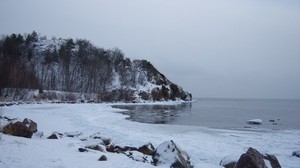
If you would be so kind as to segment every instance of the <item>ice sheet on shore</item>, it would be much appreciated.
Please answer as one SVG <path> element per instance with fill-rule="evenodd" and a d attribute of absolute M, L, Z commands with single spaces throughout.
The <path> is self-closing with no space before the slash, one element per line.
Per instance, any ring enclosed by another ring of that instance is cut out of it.
<path fill-rule="evenodd" d="M 155 147 L 165 141 L 172 140 L 182 147 L 190 156 L 195 167 L 204 167 L 209 168 L 220 167 L 219 162 L 226 156 L 231 155 L 238 156 L 246 151 L 249 147 L 253 147 L 262 152 L 276 155 L 283 168 L 297 168 L 300 164 L 300 159 L 296 157 L 292 157 L 292 152 L 298 149 L 300 141 L 300 130 L 271 130 L 259 132 L 226 130 L 214 129 L 193 126 L 157 125 L 138 123 L 125 120 L 126 116 L 116 112 L 121 110 L 111 108 L 109 104 L 48 104 L 36 105 L 32 104 L 30 105 L 24 105 L 5 107 L 3 115 L 12 118 L 29 118 L 37 122 L 39 131 L 43 131 L 46 137 L 55 131 L 62 132 L 70 132 L 77 131 L 82 132 L 82 136 L 88 136 L 99 132 L 105 137 L 109 137 L 116 144 L 126 146 L 140 146 L 146 143 L 151 142 Z M 84 167 L 96 168 L 101 167 L 106 167 L 110 168 L 119 167 L 153 167 L 152 165 L 134 161 L 123 155 L 105 153 L 108 159 L 105 163 L 96 161 L 103 154 L 100 152 L 95 152 L 81 153 L 76 150 L 84 143 L 75 138 L 64 138 L 57 140 L 50 140 L 42 138 L 28 139 L 4 135 L 0 135 L 0 167 L 8 167 L 12 168 L 23 167 L 38 168 L 43 167 L 48 168 L 59 167 L 63 168 Z"/>

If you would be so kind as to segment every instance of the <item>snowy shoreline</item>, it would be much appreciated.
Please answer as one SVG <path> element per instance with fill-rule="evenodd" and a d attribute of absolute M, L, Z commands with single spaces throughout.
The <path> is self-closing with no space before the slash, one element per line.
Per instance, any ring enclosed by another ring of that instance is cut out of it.
<path fill-rule="evenodd" d="M 11 136 L 2 134 L 0 142 L 1 155 L 0 153 L 0 167 L 71 167 L 140 167 L 155 167 L 152 165 L 130 160 L 124 156 L 107 153 L 108 161 L 99 163 L 97 159 L 101 156 L 101 152 L 92 152 L 83 154 L 77 151 L 78 147 L 83 145 L 79 139 L 64 138 L 57 140 L 49 140 L 45 138 L 55 131 L 63 132 L 78 131 L 82 132 L 84 137 L 100 132 L 103 136 L 108 137 L 116 144 L 126 146 L 141 146 L 149 142 L 156 146 L 165 141 L 173 140 L 175 142 L 190 155 L 192 161 L 195 167 L 222 167 L 217 164 L 225 157 L 236 159 L 250 147 L 253 147 L 264 153 L 274 154 L 278 159 L 282 166 L 286 168 L 296 168 L 300 163 L 300 159 L 296 157 L 292 157 L 292 152 L 299 149 L 300 130 L 274 130 L 259 132 L 251 131 L 229 130 L 216 129 L 194 126 L 167 125 L 138 123 L 125 120 L 127 116 L 120 113 L 121 109 L 115 109 L 111 107 L 112 103 L 105 104 L 33 104 L 2 107 L 2 115 L 13 118 L 17 117 L 21 119 L 25 118 L 29 118 L 38 123 L 38 130 L 43 132 L 46 137 L 29 139 Z"/>

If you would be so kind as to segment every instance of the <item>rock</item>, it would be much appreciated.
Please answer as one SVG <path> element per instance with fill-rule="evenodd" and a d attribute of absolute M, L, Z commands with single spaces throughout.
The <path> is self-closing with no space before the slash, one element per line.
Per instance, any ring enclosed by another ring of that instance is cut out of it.
<path fill-rule="evenodd" d="M 92 145 L 90 146 L 86 146 L 86 148 L 96 150 L 101 152 L 105 152 L 106 150 L 104 149 L 106 148 L 100 145 Z"/>
<path fill-rule="evenodd" d="M 152 156 L 153 162 L 153 163 L 155 166 L 163 164 L 169 164 L 171 168 L 192 168 L 193 166 L 190 161 L 190 159 L 187 153 L 179 148 L 172 140 L 171 141 L 167 141 L 159 145 L 156 149 Z"/>
<path fill-rule="evenodd" d="M 48 137 L 46 138 L 48 139 L 58 139 L 58 136 L 56 134 L 52 134 Z"/>
<path fill-rule="evenodd" d="M 225 157 L 220 161 L 219 165 L 224 167 L 227 168 L 234 168 L 235 165 L 239 156 L 240 155 L 229 155 Z"/>
<path fill-rule="evenodd" d="M 146 156 L 143 154 L 137 151 L 128 151 L 124 153 L 126 154 L 125 155 L 129 157 L 131 159 L 138 162 L 148 163 L 150 164 L 151 162 L 148 158 L 148 156 Z"/>
<path fill-rule="evenodd" d="M 271 166 L 273 167 L 271 168 L 281 168 L 281 166 L 279 162 L 276 157 L 277 156 L 267 154 L 264 156 L 264 160 L 265 159 L 269 161 Z"/>
<path fill-rule="evenodd" d="M 276 157 L 277 156 L 266 154 L 265 156 L 263 155 L 255 149 L 250 147 L 245 154 L 242 154 L 240 158 L 234 166 L 235 167 L 229 167 L 233 165 L 232 164 L 225 168 L 244 168 L 248 167 L 255 168 L 268 168 L 268 166 L 266 166 L 266 162 L 269 162 L 272 168 L 281 168 L 281 166 L 279 162 Z"/>
<path fill-rule="evenodd" d="M 65 132 L 64 135 L 66 135 L 68 137 L 77 137 L 83 134 L 81 133 L 83 132 L 78 131 L 75 131 L 71 132 Z"/>
<path fill-rule="evenodd" d="M 261 125 L 262 124 L 262 120 L 260 119 L 251 119 L 253 120 L 249 120 L 248 119 L 247 124 L 254 125 Z"/>
<path fill-rule="evenodd" d="M 109 152 L 114 153 L 115 151 L 115 146 L 113 145 L 108 145 L 110 146 L 106 146 L 106 151 Z"/>
<path fill-rule="evenodd" d="M 88 152 L 88 150 L 84 148 L 78 148 L 78 151 L 81 152 Z"/>
<path fill-rule="evenodd" d="M 293 151 L 292 154 L 292 156 L 295 156 L 300 158 L 300 151 Z"/>
<path fill-rule="evenodd" d="M 28 130 L 34 133 L 37 132 L 37 123 L 27 118 L 26 117 L 23 121 L 24 124 L 26 124 L 26 126 L 30 129 Z"/>
<path fill-rule="evenodd" d="M 107 157 L 104 155 L 103 155 L 97 160 L 100 161 L 107 161 Z"/>
<path fill-rule="evenodd" d="M 33 133 L 37 132 L 37 124 L 33 121 L 29 119 L 26 118 L 22 121 L 24 122 L 19 121 L 15 122 L 12 122 L 3 127 L 3 133 L 15 136 L 25 137 L 27 138 L 31 138 L 33 134 Z"/>
<path fill-rule="evenodd" d="M 135 147 L 125 146 L 123 148 L 118 146 L 116 146 L 116 148 L 122 150 L 123 152 L 128 151 L 136 151 L 139 150 Z"/>
<path fill-rule="evenodd" d="M 224 165 L 221 166 L 224 166 L 226 168 L 234 168 L 234 167 L 236 163 L 237 162 L 232 162 L 228 163 Z"/>
<path fill-rule="evenodd" d="M 54 132 L 46 139 L 58 139 L 63 137 L 63 134 L 62 133 Z"/>
<path fill-rule="evenodd" d="M 266 154 L 265 156 L 263 155 L 255 149 L 250 147 L 247 151 L 246 153 L 242 154 L 237 162 L 232 158 L 234 157 L 223 157 L 225 158 L 221 160 L 220 165 L 225 167 L 226 168 L 247 168 L 245 167 L 253 168 L 281 168 L 281 166 L 279 162 L 276 157 L 277 156 Z M 268 162 L 270 163 L 268 164 L 265 163 Z M 267 165 L 268 165 L 270 166 L 268 167 Z"/>
<path fill-rule="evenodd" d="M 151 143 L 147 144 L 146 144 L 138 148 L 137 151 L 138 151 L 144 154 L 145 155 L 152 155 L 154 153 L 155 149 Z"/>
<path fill-rule="evenodd" d="M 255 149 L 250 147 L 245 154 L 242 154 L 240 158 L 236 164 L 234 168 L 244 168 L 248 167 L 255 168 L 267 168 L 264 161 L 263 157 L 264 156 Z"/>
<path fill-rule="evenodd" d="M 98 139 L 102 140 L 104 145 L 106 145 L 106 146 L 111 144 L 111 139 L 109 138 L 104 137 L 99 134 L 101 133 L 96 133 L 92 135 L 90 135 L 90 138 L 94 139 Z"/>

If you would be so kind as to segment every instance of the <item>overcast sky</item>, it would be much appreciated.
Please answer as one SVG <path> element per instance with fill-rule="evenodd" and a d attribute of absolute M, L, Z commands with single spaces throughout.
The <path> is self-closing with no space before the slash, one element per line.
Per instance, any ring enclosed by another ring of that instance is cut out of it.
<path fill-rule="evenodd" d="M 89 40 L 95 45 L 107 49 L 117 47 L 123 51 L 126 57 L 133 59 L 147 59 L 160 71 L 172 81 L 180 85 L 186 90 L 192 93 L 194 97 L 260 98 L 300 98 L 300 0 L 294 0 L 50 0 L 46 1 L 40 0 L 0 0 L 0 34 L 22 33 L 29 33 L 34 30 L 49 38 L 53 36 L 65 38 L 81 38 Z"/>

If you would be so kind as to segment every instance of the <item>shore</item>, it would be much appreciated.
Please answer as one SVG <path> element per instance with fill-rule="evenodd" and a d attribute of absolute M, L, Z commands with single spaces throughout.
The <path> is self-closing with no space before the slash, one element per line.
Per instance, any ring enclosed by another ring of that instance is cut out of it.
<path fill-rule="evenodd" d="M 2 107 L 2 115 L 12 118 L 30 118 L 38 124 L 38 131 L 43 132 L 44 137 L 28 139 L 1 134 L 0 147 L 1 151 L 0 158 L 0 166 L 13 168 L 22 167 L 28 168 L 51 167 L 69 168 L 78 167 L 139 167 L 155 167 L 147 163 L 137 162 L 129 159 L 125 156 L 111 153 L 105 153 L 108 159 L 106 162 L 98 162 L 97 159 L 101 156 L 101 152 L 80 153 L 77 149 L 85 145 L 79 138 L 87 137 L 93 134 L 98 133 L 105 137 L 109 137 L 113 143 L 123 146 L 141 146 L 150 142 L 155 146 L 165 141 L 173 140 L 177 144 L 189 154 L 195 167 L 204 167 L 209 168 L 220 167 L 219 162 L 225 157 L 234 158 L 238 159 L 240 155 L 246 151 L 249 147 L 253 147 L 264 153 L 274 154 L 284 168 L 296 168 L 300 163 L 300 159 L 296 157 L 292 157 L 292 152 L 299 149 L 300 130 L 269 130 L 260 132 L 216 129 L 194 126 L 187 126 L 139 123 L 126 120 L 126 116 L 120 113 L 121 110 L 112 108 L 110 104 L 29 104 L 16 106 Z M 56 140 L 49 140 L 45 138 L 55 131 L 62 132 L 80 131 L 83 134 L 78 138 L 64 138 Z M 157 167 L 170 167 L 166 165 Z"/>

